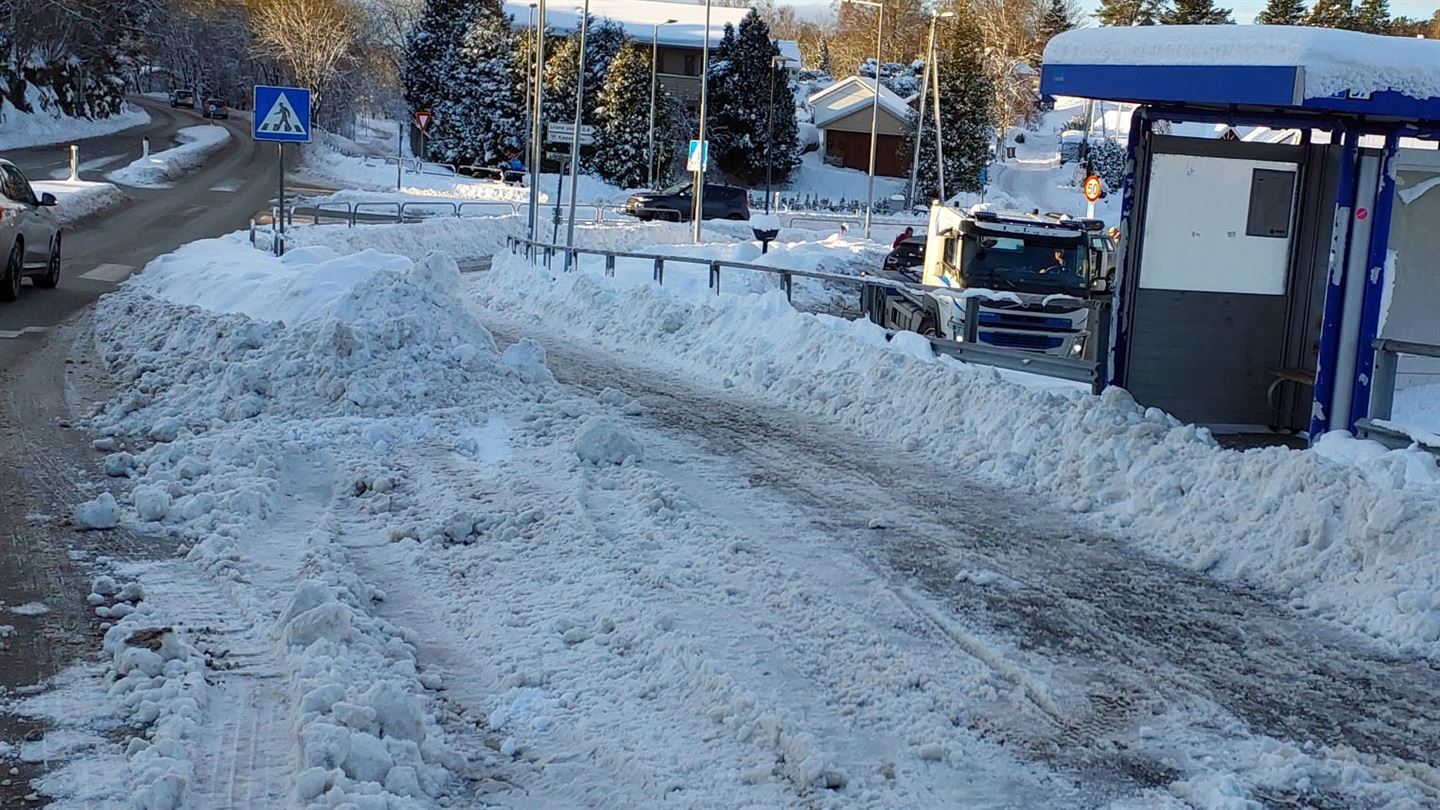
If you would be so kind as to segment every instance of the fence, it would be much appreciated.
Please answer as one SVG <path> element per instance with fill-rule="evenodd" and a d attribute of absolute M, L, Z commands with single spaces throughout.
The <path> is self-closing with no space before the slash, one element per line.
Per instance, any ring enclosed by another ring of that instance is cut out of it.
<path fill-rule="evenodd" d="M 1395 340 L 1382 338 L 1374 341 L 1373 345 L 1376 350 L 1372 384 L 1371 417 L 1357 422 L 1357 432 L 1361 438 L 1373 439 L 1392 447 L 1407 447 L 1416 442 L 1408 434 L 1387 424 L 1392 414 L 1400 356 L 1405 355 L 1436 359 L 1440 359 L 1440 345 Z M 1433 453 L 1440 454 L 1440 448 L 1421 444 Z"/>
<path fill-rule="evenodd" d="M 386 156 L 378 159 L 383 160 L 383 165 L 392 166 L 399 165 L 401 169 L 416 174 L 427 174 L 450 177 L 458 177 L 459 173 L 455 164 L 426 161 L 415 158 L 408 158 L 392 156 Z M 368 165 L 375 165 L 376 156 L 365 156 L 362 161 Z"/>
<path fill-rule="evenodd" d="M 652 281 L 663 286 L 667 265 L 704 266 L 708 275 L 708 288 L 720 294 L 723 270 L 753 271 L 778 276 L 781 288 L 792 304 L 794 281 L 797 277 L 859 288 L 867 286 L 914 290 L 926 294 L 951 296 L 964 299 L 967 312 L 967 340 L 963 342 L 929 337 L 934 352 L 967 362 L 1032 373 L 1087 384 L 1097 393 L 1104 388 L 1108 345 L 1110 308 L 1108 301 L 1065 297 L 1065 302 L 1084 306 L 1088 309 L 1085 357 L 1064 357 L 991 346 L 976 341 L 981 301 L 986 291 L 945 289 L 869 276 L 856 276 L 772 267 L 747 262 L 574 247 L 510 237 L 506 244 L 513 255 L 521 252 L 532 262 L 543 256 L 548 263 L 558 255 L 566 258 L 566 268 L 578 267 L 580 256 L 603 256 L 605 276 L 614 277 L 618 258 L 651 262 Z M 1054 304 L 1060 296 L 1005 293 L 1007 298 L 1013 295 L 1026 304 Z"/>

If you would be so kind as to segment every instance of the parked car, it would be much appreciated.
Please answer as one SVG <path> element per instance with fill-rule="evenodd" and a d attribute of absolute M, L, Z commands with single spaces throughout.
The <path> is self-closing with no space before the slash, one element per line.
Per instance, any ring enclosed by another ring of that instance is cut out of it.
<path fill-rule="evenodd" d="M 625 213 L 643 220 L 688 221 L 693 217 L 693 182 L 686 181 L 663 190 L 637 193 L 628 199 L 624 209 Z M 750 215 L 748 193 L 742 188 L 706 183 L 704 190 L 702 219 L 748 220 Z"/>
<path fill-rule="evenodd" d="M 204 110 L 207 118 L 214 119 L 228 119 L 228 104 L 223 100 L 216 98 L 206 99 L 204 106 Z"/>
<path fill-rule="evenodd" d="M 53 288 L 58 285 L 60 275 L 61 233 L 57 217 L 51 209 L 58 203 L 51 193 L 36 196 L 27 178 L 13 163 L 0 158 L 0 248 L 5 251 L 4 265 L 0 273 L 0 301 L 12 301 L 19 297 L 22 277 L 31 277 L 38 288 Z"/>
<path fill-rule="evenodd" d="M 919 280 L 920 268 L 924 262 L 924 255 L 927 239 L 925 235 L 921 234 L 904 240 L 899 245 L 887 255 L 883 263 L 883 269 L 890 272 L 914 276 L 914 280 Z"/>
<path fill-rule="evenodd" d="M 195 93 L 191 90 L 175 89 L 170 92 L 170 106 L 173 108 L 183 107 L 193 109 L 196 105 Z"/>

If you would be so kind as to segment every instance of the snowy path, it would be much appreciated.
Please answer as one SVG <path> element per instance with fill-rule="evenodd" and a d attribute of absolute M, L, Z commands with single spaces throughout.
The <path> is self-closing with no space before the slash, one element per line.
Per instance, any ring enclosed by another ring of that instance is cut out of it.
<path fill-rule="evenodd" d="M 955 471 L 912 466 L 833 428 L 712 392 L 543 333 L 524 334 L 545 343 L 559 379 L 591 393 L 616 386 L 645 404 L 646 441 L 662 449 L 648 466 L 718 523 L 731 542 L 788 556 L 793 571 L 876 617 L 890 614 L 882 646 L 911 653 L 923 688 L 945 696 L 933 709 L 976 735 L 975 745 L 1001 744 L 1083 778 L 1088 797 L 1165 786 L 1187 775 L 1198 792 L 1235 774 L 1268 802 L 1346 806 L 1406 796 L 1424 804 L 1440 801 L 1433 740 L 1440 737 L 1440 670 L 1423 662 L 1391 659 L 1362 640 L 1300 617 L 1266 595 L 1236 588 L 1152 559 L 1034 504 L 968 481 Z M 819 648 L 807 683 L 838 691 L 847 656 Z M 1265 786 L 1273 778 L 1289 786 L 1296 770 L 1314 773 L 1306 793 Z M 502 339 L 519 338 L 525 326 L 490 323 Z M 775 627 L 806 627 L 798 615 Z M 1006 800 L 1025 804 L 1019 789 Z"/>

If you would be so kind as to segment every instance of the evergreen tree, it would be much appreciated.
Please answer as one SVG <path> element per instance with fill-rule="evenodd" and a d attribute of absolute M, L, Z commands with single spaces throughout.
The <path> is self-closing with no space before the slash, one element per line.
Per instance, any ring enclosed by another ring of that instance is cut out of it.
<path fill-rule="evenodd" d="M 742 20 L 738 29 L 728 25 L 711 63 L 710 80 L 711 119 L 707 124 L 707 137 L 711 142 L 711 156 L 722 171 L 746 183 L 754 184 L 765 180 L 768 161 L 776 183 L 785 180 L 798 163 L 798 135 L 793 91 L 783 71 L 775 70 L 773 117 L 769 118 L 771 130 L 767 131 L 767 117 L 770 113 L 772 58 L 780 54 L 771 39 L 768 27 L 753 8 Z"/>
<path fill-rule="evenodd" d="M 828 43 L 828 40 L 822 39 L 819 48 L 819 54 L 816 67 L 820 71 L 828 75 L 833 75 L 833 62 Z"/>
<path fill-rule="evenodd" d="M 514 55 L 520 47 L 520 36 L 512 30 L 511 20 L 499 3 L 488 0 L 482 3 L 459 52 L 447 98 L 432 107 L 436 115 L 434 144 L 443 160 L 460 164 L 496 165 L 510 153 L 523 151 L 525 134 L 524 88 L 514 82 Z"/>
<path fill-rule="evenodd" d="M 477 16 L 480 0 L 427 0 L 424 9 L 406 41 L 402 69 L 405 98 L 412 110 L 432 108 L 448 97 L 453 84 L 454 72 L 469 29 L 469 22 Z"/>
<path fill-rule="evenodd" d="M 1389 33 L 1391 22 L 1388 0 L 1362 0 L 1356 12 L 1353 26 L 1356 30 L 1379 34 Z"/>
<path fill-rule="evenodd" d="M 1216 8 L 1213 0 L 1173 0 L 1173 6 L 1161 15 L 1161 22 L 1170 25 L 1205 25 L 1234 24 L 1230 9 Z"/>
<path fill-rule="evenodd" d="M 568 37 L 548 42 L 546 50 L 544 108 L 543 113 L 544 122 L 574 123 L 580 34 L 578 29 Z M 586 55 L 584 93 L 582 104 L 582 123 L 594 125 L 599 96 L 610 64 L 627 40 L 622 28 L 611 20 L 601 20 L 591 17 L 586 29 L 585 46 Z M 593 147 L 582 147 L 582 162 L 588 171 L 594 168 L 589 162 Z"/>
<path fill-rule="evenodd" d="M 1055 36 L 1076 27 L 1076 21 L 1072 19 L 1070 5 L 1064 0 L 1050 0 L 1038 24 L 1038 45 L 1042 51 L 1045 44 Z"/>
<path fill-rule="evenodd" d="M 1164 9 L 1164 0 L 1101 0 L 1100 7 L 1095 15 L 1102 25 L 1122 27 L 1157 24 Z"/>
<path fill-rule="evenodd" d="M 995 131 L 991 110 L 992 90 L 985 69 L 983 47 L 979 30 L 971 17 L 961 16 L 942 42 L 937 43 L 936 79 L 941 98 L 941 124 L 944 152 L 946 194 L 952 196 L 959 192 L 978 192 L 983 188 L 979 177 L 990 161 L 990 145 Z M 938 197 L 938 179 L 933 120 L 927 120 L 926 131 L 920 139 L 917 199 L 928 200 Z M 914 149 L 915 128 L 912 124 L 909 148 Z"/>
<path fill-rule="evenodd" d="M 1304 22 L 1305 25 L 1321 27 L 1349 29 L 1355 26 L 1355 11 L 1351 0 L 1316 0 L 1315 4 L 1310 10 Z"/>
<path fill-rule="evenodd" d="M 592 162 L 596 173 L 608 182 L 624 188 L 640 187 L 648 181 L 651 73 L 649 50 L 630 42 L 623 47 L 610 63 L 600 92 L 596 111 L 597 141 Z M 665 178 L 676 153 L 671 99 L 662 91 L 656 98 L 655 125 L 656 164 L 661 168 L 656 177 Z"/>
<path fill-rule="evenodd" d="M 1266 25 L 1299 25 L 1304 22 L 1306 15 L 1306 8 L 1303 0 L 1268 0 L 1266 7 L 1256 16 L 1255 23 Z"/>

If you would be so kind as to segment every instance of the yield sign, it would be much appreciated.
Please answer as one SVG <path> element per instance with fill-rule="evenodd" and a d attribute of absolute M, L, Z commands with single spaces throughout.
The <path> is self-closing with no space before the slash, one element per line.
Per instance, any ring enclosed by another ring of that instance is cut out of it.
<path fill-rule="evenodd" d="M 427 131 L 429 126 L 433 120 L 433 114 L 428 110 L 422 109 L 415 112 L 415 122 L 418 129 L 423 133 Z"/>

